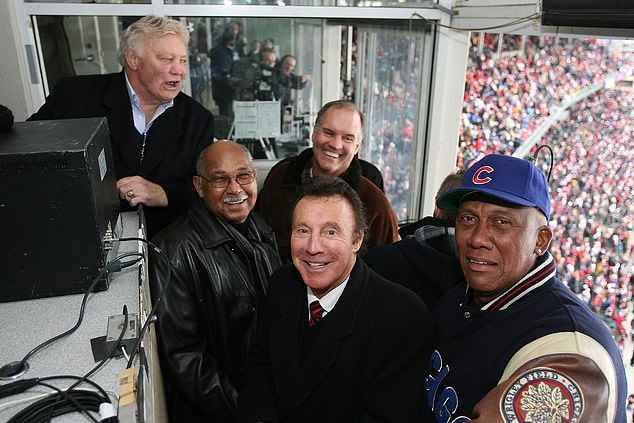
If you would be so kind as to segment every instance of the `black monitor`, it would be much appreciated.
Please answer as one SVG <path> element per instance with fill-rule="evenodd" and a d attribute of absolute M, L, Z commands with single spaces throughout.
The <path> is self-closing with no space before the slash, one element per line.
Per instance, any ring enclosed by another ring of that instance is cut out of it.
<path fill-rule="evenodd" d="M 80 293 L 84 292 L 116 251 L 117 244 L 113 240 L 119 218 L 119 203 L 106 118 L 74 119 L 25 122 L 15 123 L 12 129 L 0 134 L 0 302 Z M 110 281 L 107 275 L 102 275 L 95 290 L 106 290 Z"/>
<path fill-rule="evenodd" d="M 541 25 L 550 26 L 579 27 L 600 28 L 631 29 L 634 21 L 634 3 L 630 0 L 542 0 L 541 5 Z"/>

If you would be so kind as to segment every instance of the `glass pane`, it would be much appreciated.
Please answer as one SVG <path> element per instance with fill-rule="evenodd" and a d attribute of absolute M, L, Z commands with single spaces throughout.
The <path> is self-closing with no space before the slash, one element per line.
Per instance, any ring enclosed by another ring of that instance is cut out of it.
<path fill-rule="evenodd" d="M 311 146 L 310 138 L 317 112 L 324 102 L 336 98 L 349 98 L 357 103 L 366 116 L 365 137 L 360 155 L 377 166 L 383 173 L 387 196 L 401 220 L 408 218 L 409 187 L 421 172 L 414 172 L 416 153 L 419 147 L 414 141 L 417 131 L 424 131 L 418 121 L 422 73 L 424 32 L 420 30 L 356 27 L 354 21 L 339 22 L 316 19 L 282 19 L 214 17 L 183 17 L 178 19 L 191 28 L 189 73 L 184 90 L 211 111 L 215 117 L 217 138 L 232 138 L 248 146 L 256 159 L 278 159 L 293 155 Z M 136 18 L 103 16 L 62 16 L 56 17 L 36 16 L 50 91 L 60 77 L 69 75 L 118 72 L 121 68 L 117 58 L 120 31 Z M 279 95 L 282 91 L 272 90 L 279 115 L 265 122 L 278 132 L 270 136 L 244 136 L 238 133 L 239 126 L 234 113 L 237 101 L 252 102 L 271 99 L 259 97 L 272 82 L 265 79 L 259 63 L 259 54 L 250 51 L 258 41 L 261 52 L 267 41 L 272 41 L 272 49 L 278 59 L 289 54 L 294 55 L 294 74 L 310 76 L 309 80 L 288 85 L 287 98 Z M 222 77 L 214 81 L 214 74 L 221 71 L 217 50 L 229 42 L 231 46 Z M 222 83 L 228 84 L 228 99 L 223 99 L 217 92 Z M 244 71 L 254 67 L 255 77 Z M 62 60 L 59 52 L 65 50 L 68 54 Z"/>
<path fill-rule="evenodd" d="M 321 55 L 322 21 L 307 19 L 223 18 L 187 18 L 193 29 L 190 43 L 192 96 L 215 114 L 218 138 L 236 137 L 251 146 L 255 158 L 274 158 L 261 149 L 263 143 L 276 159 L 298 153 L 301 148 L 309 145 L 310 128 L 322 101 L 321 73 L 322 69 Z M 280 116 L 276 139 L 267 141 L 244 139 L 240 127 L 242 115 L 235 116 L 236 101 L 244 102 L 263 101 L 279 101 Z M 266 50 L 273 50 L 266 53 L 266 57 L 273 62 L 263 65 L 262 54 Z"/>
<path fill-rule="evenodd" d="M 37 16 L 35 19 L 37 23 L 48 86 L 51 91 L 58 79 L 65 76 L 117 72 L 120 68 L 117 53 L 119 42 L 119 36 L 124 20 L 115 17 L 103 16 Z"/>
<path fill-rule="evenodd" d="M 365 115 L 365 134 L 361 149 L 361 157 L 375 164 L 383 173 L 386 194 L 400 221 L 407 219 L 410 182 L 419 174 L 414 172 L 415 160 L 415 147 L 414 142 L 419 123 L 417 118 L 419 113 L 423 46 L 424 33 L 399 29 L 364 29 L 359 31 L 358 42 L 359 56 L 357 62 L 361 68 L 359 74 L 362 78 L 356 82 L 360 88 L 359 97 L 362 109 Z"/>
<path fill-rule="evenodd" d="M 499 34 L 495 33 L 485 33 L 484 35 L 483 44 L 484 54 L 493 54 L 498 52 L 500 47 L 499 40 Z"/>
<path fill-rule="evenodd" d="M 521 49 L 522 43 L 522 36 L 515 34 L 503 34 L 502 41 L 502 52 L 507 52 L 514 53 Z"/>
<path fill-rule="evenodd" d="M 228 138 L 233 125 L 233 101 L 273 100 L 280 101 L 276 143 L 272 139 L 267 146 L 278 158 L 292 154 L 309 145 L 310 128 L 322 101 L 322 20 L 306 19 L 290 19 L 186 17 L 178 19 L 191 28 L 189 73 L 184 90 L 216 115 L 217 138 Z M 50 92 L 60 77 L 87 74 L 101 74 L 121 71 L 117 55 L 120 31 L 138 18 L 134 17 L 88 16 L 35 16 L 44 60 L 43 68 Z M 268 42 L 276 58 L 274 64 L 281 68 L 281 59 L 288 55 L 293 55 L 283 62 L 291 64 L 284 69 L 292 71 L 293 78 L 281 71 L 270 69 L 268 81 L 260 70 L 259 53 L 251 48 L 265 49 Z M 224 69 L 219 69 L 222 56 L 217 52 L 230 39 L 231 51 Z M 258 143 L 254 143 L 254 157 L 259 158 L 268 157 Z M 270 98 L 263 98 L 265 81 L 269 86 Z M 223 82 L 227 84 L 227 99 L 222 97 Z M 257 70 L 248 79 L 244 68 Z M 338 60 L 329 60 L 330 65 L 339 68 Z M 224 72 L 214 83 L 213 74 Z"/>

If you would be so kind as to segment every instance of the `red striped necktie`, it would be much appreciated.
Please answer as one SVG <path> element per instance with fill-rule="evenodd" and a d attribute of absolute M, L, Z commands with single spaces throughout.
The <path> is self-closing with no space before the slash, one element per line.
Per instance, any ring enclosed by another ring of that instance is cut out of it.
<path fill-rule="evenodd" d="M 324 312 L 323 308 L 317 299 L 310 304 L 310 316 L 309 325 L 310 327 L 314 327 L 321 319 Z"/>

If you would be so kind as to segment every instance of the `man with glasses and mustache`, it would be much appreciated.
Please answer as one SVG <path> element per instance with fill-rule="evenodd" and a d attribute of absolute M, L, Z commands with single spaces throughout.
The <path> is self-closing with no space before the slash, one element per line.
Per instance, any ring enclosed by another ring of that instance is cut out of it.
<path fill-rule="evenodd" d="M 150 266 L 150 281 L 154 302 L 162 295 L 157 312 L 157 335 L 163 375 L 165 380 L 168 411 L 171 422 L 237 422 L 236 406 L 247 356 L 254 334 L 260 304 L 267 290 L 270 275 L 280 264 L 272 229 L 252 210 L 257 196 L 256 174 L 250 153 L 240 144 L 226 140 L 216 142 L 203 150 L 196 164 L 197 175 L 193 177 L 193 183 L 199 198 L 186 213 L 156 236 L 154 242 L 166 254 L 167 259 L 152 251 Z"/>

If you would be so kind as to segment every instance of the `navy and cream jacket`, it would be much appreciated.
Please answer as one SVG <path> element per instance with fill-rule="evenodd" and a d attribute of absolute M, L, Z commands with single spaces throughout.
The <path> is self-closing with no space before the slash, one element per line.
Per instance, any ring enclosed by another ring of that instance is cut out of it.
<path fill-rule="evenodd" d="M 478 418 L 485 422 L 556 421 L 567 422 L 625 422 L 626 380 L 621 355 L 606 325 L 556 277 L 556 264 L 548 252 L 541 257 L 533 269 L 502 295 L 481 307 L 470 304 L 470 290 L 465 282 L 455 287 L 440 299 L 434 311 L 434 348 L 425 382 L 430 421 L 458 423 Z"/>

